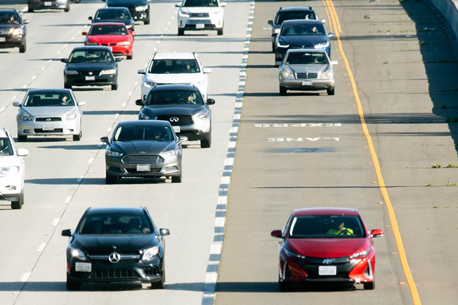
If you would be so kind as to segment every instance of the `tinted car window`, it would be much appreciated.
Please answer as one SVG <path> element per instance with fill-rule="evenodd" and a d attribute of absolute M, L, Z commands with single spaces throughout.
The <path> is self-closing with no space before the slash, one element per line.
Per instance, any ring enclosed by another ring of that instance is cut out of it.
<path fill-rule="evenodd" d="M 88 234 L 149 234 L 153 232 L 152 226 L 144 215 L 138 214 L 127 214 L 121 215 L 117 214 L 109 215 L 93 215 L 83 218 L 78 229 L 78 233 L 83 235 Z"/>
<path fill-rule="evenodd" d="M 202 98 L 198 92 L 189 90 L 160 90 L 156 91 L 150 91 L 147 97 L 145 104 L 148 105 L 158 105 L 177 104 L 200 105 L 204 104 Z"/>
<path fill-rule="evenodd" d="M 20 20 L 19 16 L 15 13 L 11 12 L 4 12 L 0 13 L 0 24 L 20 24 Z"/>
<path fill-rule="evenodd" d="M 297 216 L 292 219 L 289 231 L 290 238 L 361 238 L 365 237 L 365 233 L 360 218 L 356 216 L 314 215 L 308 215 L 306 216 Z M 343 222 L 345 227 L 352 230 L 352 234 L 346 235 L 337 235 L 330 233 L 337 226 Z"/>
<path fill-rule="evenodd" d="M 200 71 L 199 67 L 195 59 L 184 60 L 182 59 L 165 59 L 163 60 L 154 60 L 152 63 L 148 72 L 150 73 L 157 74 L 182 73 L 199 73 Z"/>
<path fill-rule="evenodd" d="M 164 126 L 144 126 L 134 125 L 130 126 L 126 125 L 127 126 L 121 126 L 117 128 L 114 134 L 114 140 L 117 141 L 170 141 L 174 140 L 173 132 L 170 127 Z"/>
<path fill-rule="evenodd" d="M 300 19 L 310 19 L 315 20 L 316 18 L 314 12 L 310 11 L 303 11 L 291 12 L 285 11 L 287 12 L 279 12 L 276 17 L 275 24 L 281 24 L 285 21 L 287 20 Z"/>
<path fill-rule="evenodd" d="M 95 25 L 97 26 L 92 26 L 89 32 L 89 35 L 128 35 L 128 32 L 126 27 L 122 25 Z"/>
<path fill-rule="evenodd" d="M 301 23 L 303 24 L 290 24 L 283 27 L 282 30 L 281 35 L 287 36 L 308 35 L 325 35 L 325 30 L 322 24 L 305 24 Z"/>
<path fill-rule="evenodd" d="M 185 7 L 218 7 L 218 2 L 215 0 L 185 0 L 182 6 Z"/>
<path fill-rule="evenodd" d="M 70 94 L 66 93 L 33 93 L 28 95 L 23 105 L 25 107 L 44 107 L 65 106 L 74 106 L 75 103 Z"/>
<path fill-rule="evenodd" d="M 13 147 L 12 146 L 9 138 L 5 137 L 6 138 L 0 138 L 0 155 L 3 156 L 10 156 L 14 155 Z M 0 174 L 1 176 L 1 171 Z"/>
<path fill-rule="evenodd" d="M 98 10 L 95 16 L 96 21 L 97 20 L 103 20 L 122 19 L 129 19 L 129 12 L 126 10 Z"/>
<path fill-rule="evenodd" d="M 290 52 L 287 57 L 285 61 L 286 64 L 328 64 L 328 60 L 325 54 L 321 53 L 303 52 Z"/>
<path fill-rule="evenodd" d="M 108 52 L 104 50 L 77 50 L 73 52 L 72 52 L 69 58 L 68 62 L 70 63 L 74 63 L 105 62 L 113 62 L 114 60 L 111 54 Z"/>

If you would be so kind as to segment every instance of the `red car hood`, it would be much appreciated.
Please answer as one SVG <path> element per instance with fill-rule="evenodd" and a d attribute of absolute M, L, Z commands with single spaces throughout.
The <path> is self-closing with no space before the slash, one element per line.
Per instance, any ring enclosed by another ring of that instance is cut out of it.
<path fill-rule="evenodd" d="M 128 35 L 92 35 L 87 37 L 88 41 L 88 42 L 103 43 L 116 43 L 130 40 L 130 36 Z"/>
<path fill-rule="evenodd" d="M 300 255 L 321 258 L 336 258 L 350 256 L 358 252 L 367 250 L 371 244 L 370 240 L 366 238 L 326 238 L 324 239 L 288 239 L 285 245 L 288 250 Z"/>

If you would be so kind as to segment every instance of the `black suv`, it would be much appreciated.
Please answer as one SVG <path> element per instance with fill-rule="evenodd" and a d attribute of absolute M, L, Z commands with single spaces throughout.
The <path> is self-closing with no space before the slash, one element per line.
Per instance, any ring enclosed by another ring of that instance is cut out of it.
<path fill-rule="evenodd" d="M 147 0 L 101 0 L 107 2 L 106 7 L 125 7 L 129 9 L 130 13 L 134 19 L 134 20 L 138 20 L 143 21 L 145 25 L 150 24 L 150 6 Z"/>
<path fill-rule="evenodd" d="M 275 42 L 277 34 L 280 32 L 280 28 L 283 22 L 287 20 L 300 19 L 305 20 L 309 19 L 312 20 L 316 20 L 317 16 L 311 6 L 306 7 L 280 7 L 276 14 L 274 20 L 268 20 L 268 24 L 272 26 L 272 52 L 275 52 Z M 324 18 L 322 21 L 324 22 Z"/>
<path fill-rule="evenodd" d="M 30 22 L 26 19 L 22 19 L 20 13 L 15 9 L 0 9 L 0 48 L 19 48 L 20 53 L 26 53 L 26 28 L 25 24 Z"/>
<path fill-rule="evenodd" d="M 28 8 L 28 12 L 34 12 L 34 10 L 49 9 L 62 9 L 66 12 L 70 12 L 70 0 L 27 0 Z M 80 3 L 81 0 L 74 0 L 75 3 Z"/>

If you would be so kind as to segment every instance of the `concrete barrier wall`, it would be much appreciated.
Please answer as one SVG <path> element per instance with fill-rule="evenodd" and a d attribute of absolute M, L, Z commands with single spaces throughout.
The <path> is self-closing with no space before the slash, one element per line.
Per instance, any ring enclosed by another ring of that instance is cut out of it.
<path fill-rule="evenodd" d="M 455 34 L 455 36 L 458 40 L 458 0 L 429 0 L 444 16 L 451 26 Z"/>

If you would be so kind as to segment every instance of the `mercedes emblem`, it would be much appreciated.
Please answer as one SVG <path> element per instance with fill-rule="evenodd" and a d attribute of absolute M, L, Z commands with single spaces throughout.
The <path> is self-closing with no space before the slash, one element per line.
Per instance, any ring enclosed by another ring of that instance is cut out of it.
<path fill-rule="evenodd" d="M 121 255 L 120 254 L 116 252 L 112 252 L 109 256 L 109 261 L 114 264 L 115 264 L 119 262 L 121 258 Z"/>

